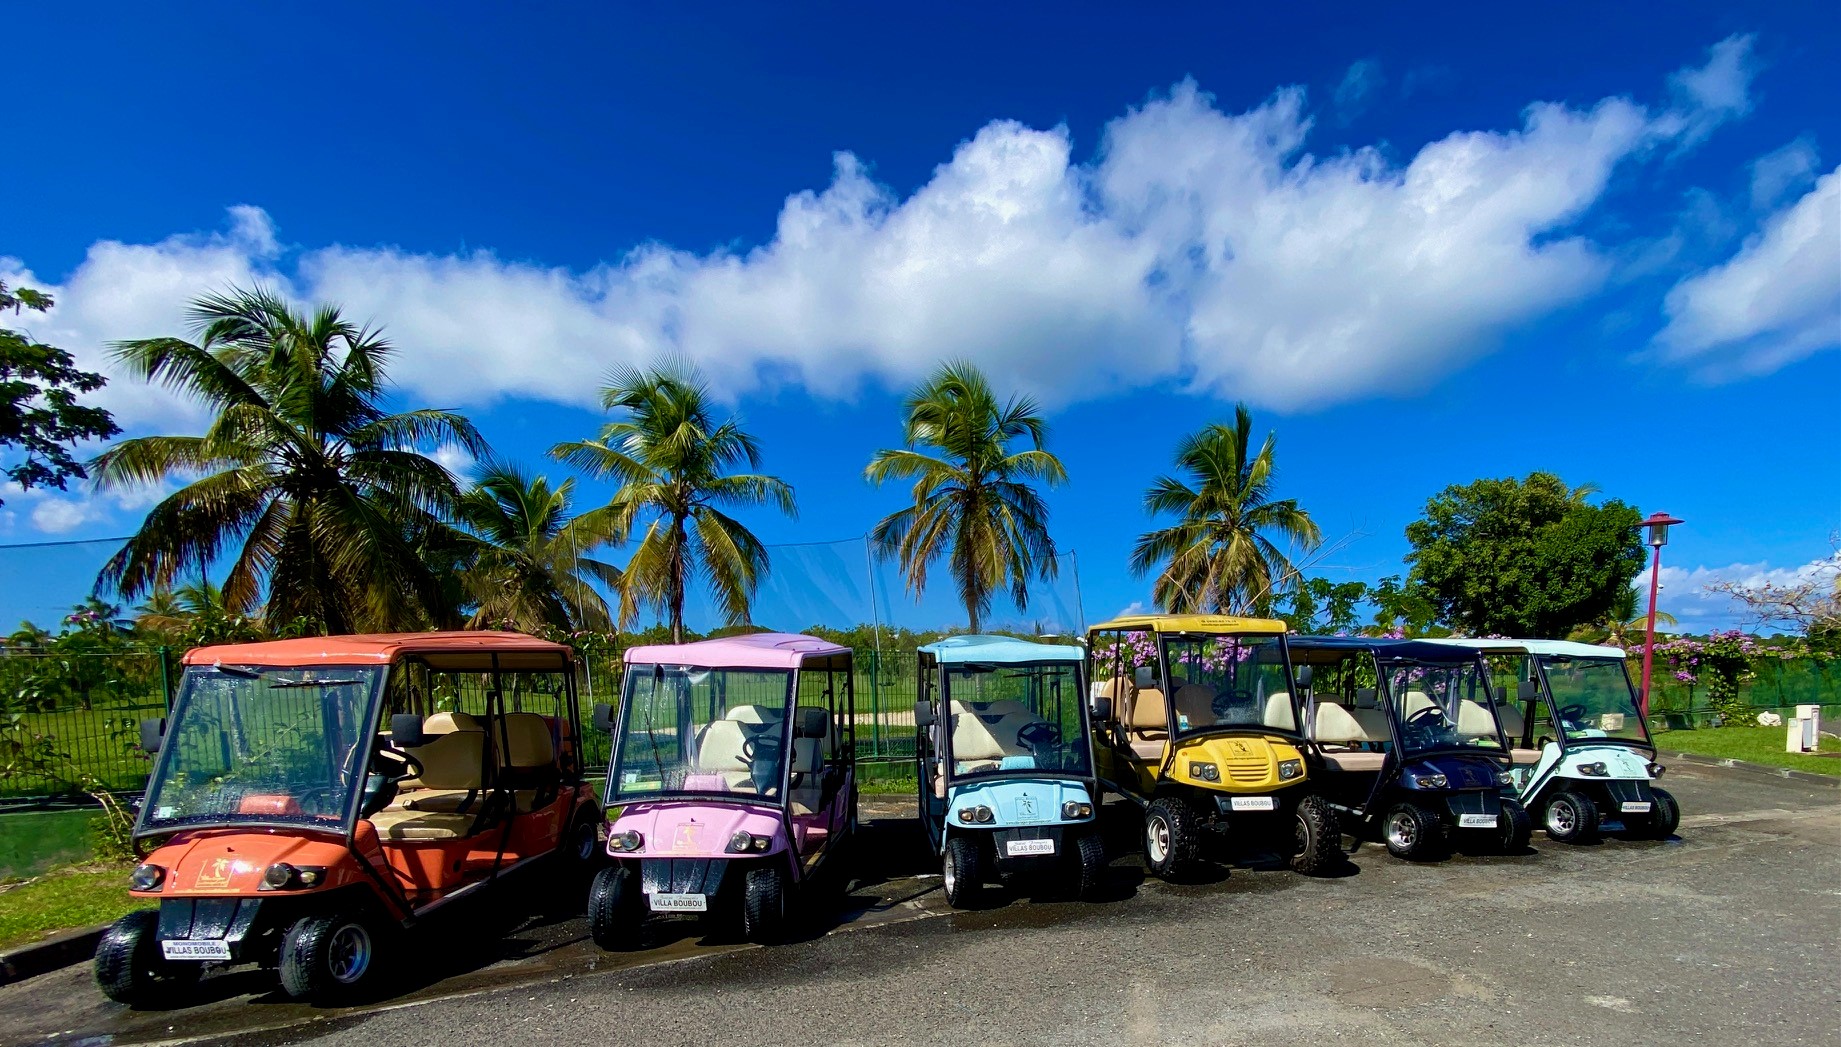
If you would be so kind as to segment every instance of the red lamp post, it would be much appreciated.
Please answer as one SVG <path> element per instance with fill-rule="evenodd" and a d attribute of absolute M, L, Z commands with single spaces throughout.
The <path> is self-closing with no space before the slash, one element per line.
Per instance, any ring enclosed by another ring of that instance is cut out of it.
<path fill-rule="evenodd" d="M 1639 525 L 1648 531 L 1646 540 L 1653 550 L 1652 568 L 1641 686 L 1639 694 L 1639 712 L 1647 720 L 1650 697 L 1657 604 L 1661 548 L 1666 545 L 1669 527 L 1685 522 L 1662 512 L 1655 512 Z"/>

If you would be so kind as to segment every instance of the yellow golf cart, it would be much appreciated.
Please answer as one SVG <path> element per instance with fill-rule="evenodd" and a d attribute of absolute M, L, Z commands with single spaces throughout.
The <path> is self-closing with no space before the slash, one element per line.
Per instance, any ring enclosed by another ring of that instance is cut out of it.
<path fill-rule="evenodd" d="M 1343 861 L 1336 814 L 1312 783 L 1321 761 L 1301 728 L 1308 666 L 1294 679 L 1283 621 L 1215 615 L 1147 615 L 1116 618 L 1088 631 L 1095 758 L 1101 786 L 1136 802 L 1144 811 L 1145 852 L 1150 871 L 1161 878 L 1178 878 L 1197 855 L 1205 829 L 1274 838 L 1294 869 L 1311 875 L 1325 871 Z"/>

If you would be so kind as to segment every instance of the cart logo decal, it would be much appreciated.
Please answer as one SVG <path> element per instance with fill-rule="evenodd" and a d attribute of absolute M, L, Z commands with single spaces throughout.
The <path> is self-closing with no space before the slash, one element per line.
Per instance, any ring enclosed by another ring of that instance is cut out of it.
<path fill-rule="evenodd" d="M 1034 797 L 1028 794 L 1021 794 L 1017 800 L 1017 815 L 1022 818 L 1032 818 L 1036 816 L 1036 806 Z"/>
<path fill-rule="evenodd" d="M 1249 751 L 1247 743 L 1238 741 L 1232 741 L 1228 744 L 1232 752 L 1237 755 L 1246 755 Z"/>
<path fill-rule="evenodd" d="M 230 859 L 220 857 L 206 862 L 200 870 L 192 888 L 197 890 L 226 889 L 230 886 L 232 864 Z"/>
<path fill-rule="evenodd" d="M 694 823 L 688 823 L 677 826 L 673 844 L 673 851 L 689 851 L 698 849 L 701 825 Z"/>

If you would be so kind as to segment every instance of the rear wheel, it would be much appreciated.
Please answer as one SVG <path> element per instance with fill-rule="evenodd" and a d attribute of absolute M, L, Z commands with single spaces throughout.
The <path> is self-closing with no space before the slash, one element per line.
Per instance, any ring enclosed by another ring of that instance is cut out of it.
<path fill-rule="evenodd" d="M 1385 819 L 1383 832 L 1387 850 L 1395 857 L 1411 861 L 1422 861 L 1435 857 L 1443 840 L 1443 822 L 1436 813 L 1416 803 L 1406 802 L 1397 805 L 1391 809 Z"/>
<path fill-rule="evenodd" d="M 595 943 L 604 950 L 617 951 L 635 948 L 641 937 L 644 915 L 641 905 L 643 900 L 636 876 L 630 867 L 615 865 L 602 868 L 597 872 L 590 886 L 587 907 L 588 928 Z"/>
<path fill-rule="evenodd" d="M 1295 837 L 1290 863 L 1295 871 L 1308 875 L 1319 875 L 1335 867 L 1342 859 L 1340 830 L 1336 813 L 1322 796 L 1311 795 L 1304 798 L 1297 805 L 1295 815 Z"/>
<path fill-rule="evenodd" d="M 1652 788 L 1653 802 L 1652 815 L 1647 834 L 1652 839 L 1667 840 L 1676 832 L 1680 821 L 1680 810 L 1677 802 L 1671 793 L 1659 788 Z"/>
<path fill-rule="evenodd" d="M 202 973 L 202 963 L 165 960 L 157 937 L 158 913 L 154 910 L 143 910 L 127 914 L 110 927 L 99 941 L 93 963 L 94 977 L 101 991 L 110 999 L 133 1007 L 140 1007 L 162 1000 L 170 1000 L 172 994 L 193 986 Z"/>
<path fill-rule="evenodd" d="M 1081 901 L 1095 901 L 1103 889 L 1107 865 L 1103 838 L 1096 828 L 1082 833 L 1075 838 L 1075 854 L 1078 862 L 1077 875 L 1077 896 Z"/>
<path fill-rule="evenodd" d="M 377 962 L 378 930 L 370 921 L 354 914 L 333 914 L 304 917 L 291 925 L 284 934 L 280 949 L 279 971 L 282 988 L 293 998 L 319 1003 L 342 1001 L 356 996 L 376 983 L 380 967 Z"/>
<path fill-rule="evenodd" d="M 1574 791 L 1559 791 L 1548 800 L 1543 814 L 1543 824 L 1549 837 L 1558 843 L 1582 843 L 1597 839 L 1600 821 L 1598 809 L 1589 797 Z"/>
<path fill-rule="evenodd" d="M 1154 800 L 1146 810 L 1144 827 L 1145 853 L 1149 871 L 1161 879 L 1172 880 L 1181 876 L 1193 863 L 1199 850 L 1200 832 L 1199 820 L 1187 802 L 1178 797 L 1166 797 Z"/>
<path fill-rule="evenodd" d="M 1519 855 L 1527 852 L 1532 830 L 1532 820 L 1526 809 L 1515 799 L 1505 798 L 1501 800 L 1502 812 L 1498 824 L 1502 854 Z"/>
<path fill-rule="evenodd" d="M 787 922 L 788 893 L 784 868 L 776 862 L 750 867 L 745 876 L 743 907 L 743 933 L 749 941 L 759 944 L 769 944 L 779 941 L 784 935 Z"/>
<path fill-rule="evenodd" d="M 985 876 L 983 853 L 978 840 L 968 835 L 954 835 L 947 840 L 942 856 L 943 888 L 948 904 L 956 910 L 975 906 L 982 896 Z"/>

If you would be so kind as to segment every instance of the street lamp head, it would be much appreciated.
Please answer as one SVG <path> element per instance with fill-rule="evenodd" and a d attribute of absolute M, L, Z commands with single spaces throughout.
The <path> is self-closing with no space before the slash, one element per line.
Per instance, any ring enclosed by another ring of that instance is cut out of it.
<path fill-rule="evenodd" d="M 1647 544 L 1658 548 L 1667 544 L 1668 531 L 1671 526 L 1683 523 L 1681 519 L 1674 518 L 1663 512 L 1656 512 L 1646 519 L 1639 525 L 1647 530 Z"/>

